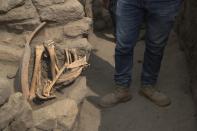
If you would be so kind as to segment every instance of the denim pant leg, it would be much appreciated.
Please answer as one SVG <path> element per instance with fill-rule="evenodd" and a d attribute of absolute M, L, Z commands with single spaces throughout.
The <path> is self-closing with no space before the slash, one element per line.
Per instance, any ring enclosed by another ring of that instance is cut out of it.
<path fill-rule="evenodd" d="M 146 41 L 146 46 L 145 50 L 143 67 L 142 76 L 142 84 L 147 85 L 152 85 L 156 84 L 163 56 L 164 49 L 167 43 L 168 37 L 173 25 L 176 16 L 181 3 L 181 0 L 156 0 L 158 1 L 150 0 L 146 0 L 145 4 L 147 11 L 147 29 L 146 36 L 147 34 Z"/>
<path fill-rule="evenodd" d="M 142 24 L 144 14 L 144 10 L 140 7 L 139 0 L 118 0 L 117 7 L 116 15 L 117 25 L 117 30 L 116 34 L 117 38 L 115 52 L 115 74 L 114 78 L 117 85 L 125 87 L 129 87 L 130 86 L 131 78 L 131 72 L 133 60 L 133 49 L 136 44 L 138 38 L 141 22 Z"/>

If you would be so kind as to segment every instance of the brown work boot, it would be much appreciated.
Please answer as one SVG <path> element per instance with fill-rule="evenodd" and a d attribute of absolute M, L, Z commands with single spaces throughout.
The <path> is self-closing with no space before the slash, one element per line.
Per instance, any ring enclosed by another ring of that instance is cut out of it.
<path fill-rule="evenodd" d="M 166 95 L 156 89 L 154 86 L 150 85 L 144 85 L 141 87 L 140 94 L 141 94 L 150 100 L 154 103 L 159 106 L 167 106 L 171 104 L 171 102 L 170 98 L 166 96 Z"/>
<path fill-rule="evenodd" d="M 128 88 L 117 88 L 115 91 L 104 96 L 100 99 L 99 105 L 102 107 L 111 107 L 119 103 L 127 102 L 128 101 L 132 99 L 131 93 L 130 92 Z"/>

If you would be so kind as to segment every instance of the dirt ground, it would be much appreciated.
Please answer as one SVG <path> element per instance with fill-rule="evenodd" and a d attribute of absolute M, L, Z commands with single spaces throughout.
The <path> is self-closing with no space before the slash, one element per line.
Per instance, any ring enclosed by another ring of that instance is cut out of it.
<path fill-rule="evenodd" d="M 93 96 L 101 96 L 113 90 L 114 85 L 113 83 L 114 61 L 114 39 L 110 31 L 106 31 L 97 33 L 90 36 L 90 40 L 94 48 L 93 52 L 90 58 L 91 67 L 85 73 L 87 77 L 87 84 L 89 88 L 89 92 L 88 97 L 85 101 L 82 108 L 79 127 L 80 127 L 80 131 L 197 131 L 197 116 L 192 99 L 189 88 L 189 77 L 187 69 L 186 61 L 183 53 L 179 49 L 175 35 L 172 34 L 170 41 L 166 50 L 162 68 L 158 85 L 160 89 L 171 97 L 172 101 L 172 105 L 166 108 L 160 108 L 156 106 L 144 98 L 139 95 L 138 92 L 140 85 L 140 80 L 141 68 L 143 59 L 144 43 L 143 41 L 139 41 L 135 50 L 135 54 L 133 74 L 133 83 L 131 88 L 133 96 L 133 100 L 115 107 L 107 109 L 99 109 L 91 102 L 88 100 Z M 7 74 L 12 75 L 17 69 L 18 64 L 8 63 L 4 63 L 0 62 L 0 77 L 6 77 Z M 10 80 L 11 85 L 13 80 Z"/>
<path fill-rule="evenodd" d="M 115 107 L 107 109 L 100 109 L 91 102 L 88 99 L 95 96 L 101 96 L 113 90 L 114 54 L 114 39 L 108 30 L 103 32 L 96 33 L 91 36 L 90 39 L 91 42 L 94 47 L 94 50 L 90 59 L 91 66 L 86 73 L 87 77 L 87 82 L 89 89 L 89 94 L 88 98 L 84 103 L 82 109 L 81 116 L 80 131 L 197 131 L 197 117 L 192 99 L 189 88 L 189 75 L 187 70 L 187 66 L 184 54 L 181 52 L 177 43 L 176 36 L 172 33 L 169 43 L 166 50 L 165 54 L 158 84 L 159 88 L 169 96 L 172 100 L 172 105 L 166 108 L 160 108 L 156 106 L 144 98 L 139 95 L 138 92 L 140 85 L 140 77 L 143 58 L 144 45 L 144 41 L 139 41 L 135 50 L 135 54 L 133 74 L 133 82 L 131 88 L 133 96 L 132 100 L 126 103 L 121 104 Z"/>

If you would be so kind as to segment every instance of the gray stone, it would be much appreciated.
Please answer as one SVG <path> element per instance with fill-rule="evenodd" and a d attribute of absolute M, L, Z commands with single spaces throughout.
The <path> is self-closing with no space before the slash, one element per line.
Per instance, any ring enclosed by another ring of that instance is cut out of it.
<path fill-rule="evenodd" d="M 35 5 L 38 10 L 38 12 L 42 21 L 48 21 L 53 23 L 64 24 L 73 21 L 78 20 L 84 17 L 84 15 L 83 6 L 76 0 L 66 0 L 65 2 L 61 4 L 57 4 L 44 7 L 40 8 L 40 6 Z"/>
<path fill-rule="evenodd" d="M 75 121 L 78 114 L 78 108 L 77 104 L 74 100 L 70 99 L 63 99 L 45 107 L 37 110 L 33 112 L 33 115 L 35 123 L 35 127 L 40 130 L 58 130 L 70 131 Z"/>
<path fill-rule="evenodd" d="M 32 31 L 41 23 L 39 19 L 32 19 L 28 20 L 20 22 L 12 23 L 8 23 L 6 27 L 7 27 L 7 29 L 12 31 L 13 32 L 17 33 L 21 33 L 25 31 Z"/>
<path fill-rule="evenodd" d="M 39 16 L 37 12 L 35 7 L 33 5 L 31 1 L 32 0 L 15 0 L 17 1 L 11 0 L 3 0 L 4 2 L 7 1 L 7 3 L 10 3 L 10 5 L 13 5 L 17 3 L 21 4 L 22 3 L 25 5 L 21 6 L 17 6 L 11 10 L 10 9 L 7 13 L 1 14 L 0 15 L 0 23 L 5 23 L 0 26 L 6 26 L 9 32 L 10 29 L 13 32 L 18 33 L 22 33 L 24 31 L 31 31 L 35 29 L 40 22 Z"/>
<path fill-rule="evenodd" d="M 63 34 L 63 26 L 57 26 L 53 27 L 45 28 L 45 33 L 46 31 L 45 38 L 49 40 L 49 39 L 52 40 L 57 43 L 61 43 L 62 42 L 64 37 Z"/>
<path fill-rule="evenodd" d="M 8 127 L 6 127 L 6 128 L 1 131 L 10 131 L 12 130 Z"/>
<path fill-rule="evenodd" d="M 0 14 L 0 23 L 3 22 L 11 22 L 13 23 L 15 21 L 22 21 L 30 19 L 38 19 L 39 17 L 35 8 L 32 4 L 31 0 L 26 0 L 25 4 L 22 6 L 15 8 L 11 10 L 5 14 Z"/>
<path fill-rule="evenodd" d="M 1 61 L 14 62 L 19 62 L 17 61 L 21 58 L 23 51 L 21 48 L 15 47 L 4 45 L 0 45 L 0 59 Z"/>
<path fill-rule="evenodd" d="M 75 38 L 79 36 L 87 35 L 90 29 L 92 24 L 92 20 L 89 18 L 86 17 L 82 19 L 74 22 L 71 22 L 65 25 L 64 28 L 64 33 L 65 37 L 70 38 Z"/>
<path fill-rule="evenodd" d="M 86 17 L 93 18 L 93 0 L 79 0 L 82 4 L 84 7 L 84 12 L 85 10 Z"/>
<path fill-rule="evenodd" d="M 84 54 L 87 58 L 87 60 L 89 60 L 90 54 L 93 47 L 92 46 L 88 41 L 86 38 L 81 38 L 77 39 L 73 39 L 69 40 L 68 39 L 63 41 L 63 42 L 57 45 L 57 47 L 61 49 L 70 48 L 75 48 L 79 49 L 78 52 L 79 50 L 78 54 L 82 56 L 84 56 Z"/>
<path fill-rule="evenodd" d="M 27 131 L 39 131 L 37 129 L 33 127 L 33 128 L 28 129 Z"/>
<path fill-rule="evenodd" d="M 0 81 L 0 105 L 3 105 L 8 99 L 12 92 L 12 90 L 10 86 L 9 88 L 8 80 L 1 78 Z"/>
<path fill-rule="evenodd" d="M 86 99 L 87 92 L 86 77 L 80 77 L 79 80 L 77 80 L 75 84 L 72 86 L 75 88 L 72 88 L 68 95 L 68 98 L 72 99 L 78 103 L 76 104 L 80 104 L 84 99 L 85 97 Z"/>
<path fill-rule="evenodd" d="M 6 31 L 0 31 L 0 38 L 1 42 L 0 40 L 0 45 L 2 45 L 6 46 L 19 48 L 20 47 L 24 47 L 26 41 L 25 39 L 25 35 L 18 34 L 12 33 L 10 33 Z"/>
<path fill-rule="evenodd" d="M 30 105 L 29 104 L 22 95 L 21 93 L 16 93 L 12 95 L 11 95 L 9 99 L 8 103 L 4 104 L 0 109 L 0 130 L 4 129 L 9 126 L 10 130 L 15 131 L 24 131 L 33 127 L 32 110 Z"/>
<path fill-rule="evenodd" d="M 44 7 L 50 6 L 56 4 L 61 4 L 65 2 L 65 0 L 32 0 L 33 4 L 39 9 L 43 8 Z"/>
<path fill-rule="evenodd" d="M 63 48 L 79 48 L 84 50 L 91 51 L 92 47 L 91 45 L 86 38 L 80 38 L 80 39 L 66 40 L 63 45 L 59 45 Z"/>
<path fill-rule="evenodd" d="M 20 6 L 24 4 L 25 2 L 25 0 L 0 0 L 0 4 L 1 2 L 0 7 L 0 13 L 5 13 L 14 8 L 17 6 Z"/>

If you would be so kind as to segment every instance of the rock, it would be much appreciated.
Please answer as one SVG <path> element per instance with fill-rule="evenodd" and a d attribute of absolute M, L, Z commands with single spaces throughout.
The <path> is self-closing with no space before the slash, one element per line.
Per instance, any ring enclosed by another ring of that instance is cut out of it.
<path fill-rule="evenodd" d="M 0 13 L 5 13 L 17 6 L 20 6 L 24 4 L 25 2 L 25 0 L 0 0 L 0 4 L 1 2 L 0 7 Z"/>
<path fill-rule="evenodd" d="M 13 2 L 14 0 L 2 0 L 5 1 L 9 1 L 13 3 L 16 3 L 20 1 L 22 2 L 23 1 L 24 5 L 19 7 L 17 6 L 11 10 L 4 14 L 0 14 L 0 23 L 6 23 L 0 26 L 6 26 L 8 30 L 9 31 L 17 33 L 22 33 L 24 31 L 31 31 L 35 29 L 40 22 L 39 16 L 37 12 L 35 7 L 33 5 L 31 1 L 32 0 L 17 0 L 14 2 Z"/>
<path fill-rule="evenodd" d="M 51 27 L 45 28 L 45 33 L 46 31 L 45 37 L 46 39 L 51 40 L 52 40 L 56 43 L 61 43 L 62 42 L 64 37 L 63 32 L 63 26 L 54 26 L 56 27 Z"/>
<path fill-rule="evenodd" d="M 6 79 L 2 79 L 1 77 L 0 82 L 0 106 L 4 104 L 8 99 L 12 92 L 11 86 L 10 88 L 8 82 Z"/>
<path fill-rule="evenodd" d="M 50 6 L 56 4 L 61 4 L 65 2 L 65 0 L 43 0 L 45 1 L 41 0 L 32 0 L 32 1 L 37 8 L 40 9 L 44 7 Z"/>
<path fill-rule="evenodd" d="M 4 129 L 9 125 L 10 130 L 13 131 L 25 131 L 33 127 L 33 123 L 32 110 L 30 105 L 29 104 L 22 95 L 21 93 L 16 93 L 12 95 L 11 95 L 9 99 L 8 103 L 7 103 L 0 108 L 0 130 Z"/>
<path fill-rule="evenodd" d="M 58 44 L 57 47 L 61 49 L 70 48 L 75 48 L 79 49 L 79 50 L 78 54 L 83 56 L 85 55 L 88 61 L 89 59 L 92 48 L 92 45 L 90 44 L 86 38 L 80 38 L 78 39 L 66 40 L 62 43 Z"/>
<path fill-rule="evenodd" d="M 79 48 L 84 50 L 91 51 L 92 47 L 91 45 L 86 38 L 81 38 L 79 39 L 67 40 L 63 43 L 65 44 L 59 45 L 60 46 L 63 48 Z"/>
<path fill-rule="evenodd" d="M 33 127 L 33 128 L 28 129 L 28 131 L 40 131 L 38 130 L 37 129 Z"/>
<path fill-rule="evenodd" d="M 80 20 L 73 22 L 71 22 L 65 25 L 64 28 L 64 33 L 65 37 L 70 38 L 75 38 L 79 36 L 87 35 L 91 27 L 92 22 L 91 19 L 86 17 L 87 18 L 84 18 Z"/>
<path fill-rule="evenodd" d="M 6 31 L 0 31 L 0 38 L 1 42 L 0 40 L 0 45 L 2 45 L 6 46 L 19 48 L 20 47 L 24 47 L 26 41 L 25 39 L 25 35 L 17 34 L 13 33 L 9 33 Z"/>
<path fill-rule="evenodd" d="M 19 62 L 17 61 L 21 58 L 23 50 L 20 48 L 9 46 L 4 45 L 0 45 L 0 59 L 1 61 L 14 62 Z"/>
<path fill-rule="evenodd" d="M 72 88 L 68 95 L 68 98 L 72 99 L 76 102 L 78 103 L 76 104 L 80 104 L 86 96 L 87 94 L 87 88 L 86 81 L 86 77 L 81 77 L 74 83 L 73 87 L 75 88 Z"/>
<path fill-rule="evenodd" d="M 59 130 L 70 131 L 75 121 L 78 114 L 78 108 L 77 104 L 74 100 L 70 99 L 63 99 L 45 107 L 37 110 L 33 112 L 34 122 L 35 120 L 35 126 L 37 129 L 44 130 Z"/>
<path fill-rule="evenodd" d="M 92 10 L 93 6 L 93 0 L 79 0 L 82 4 L 84 6 L 84 10 L 86 15 L 86 17 L 93 18 L 93 8 Z"/>
<path fill-rule="evenodd" d="M 76 0 L 66 0 L 64 3 L 51 5 L 40 8 L 40 5 L 36 4 L 35 5 L 38 10 L 38 12 L 42 21 L 48 21 L 53 23 L 64 24 L 73 21 L 78 20 L 84 17 L 84 15 L 83 6 Z"/>
<path fill-rule="evenodd" d="M 1 131 L 11 131 L 9 127 L 6 127 L 6 128 Z"/>
<path fill-rule="evenodd" d="M 29 19 L 31 20 L 21 21 L 23 22 L 8 23 L 6 27 L 7 27 L 8 31 L 9 31 L 9 30 L 18 34 L 19 34 L 25 31 L 32 31 L 41 23 L 39 19 Z"/>
<path fill-rule="evenodd" d="M 32 4 L 31 0 L 26 0 L 26 2 L 24 6 L 22 6 L 15 8 L 11 10 L 5 14 L 0 14 L 0 23 L 3 22 L 12 22 L 13 24 L 13 21 L 21 21 L 31 19 L 39 18 L 39 17 L 35 8 Z"/>

